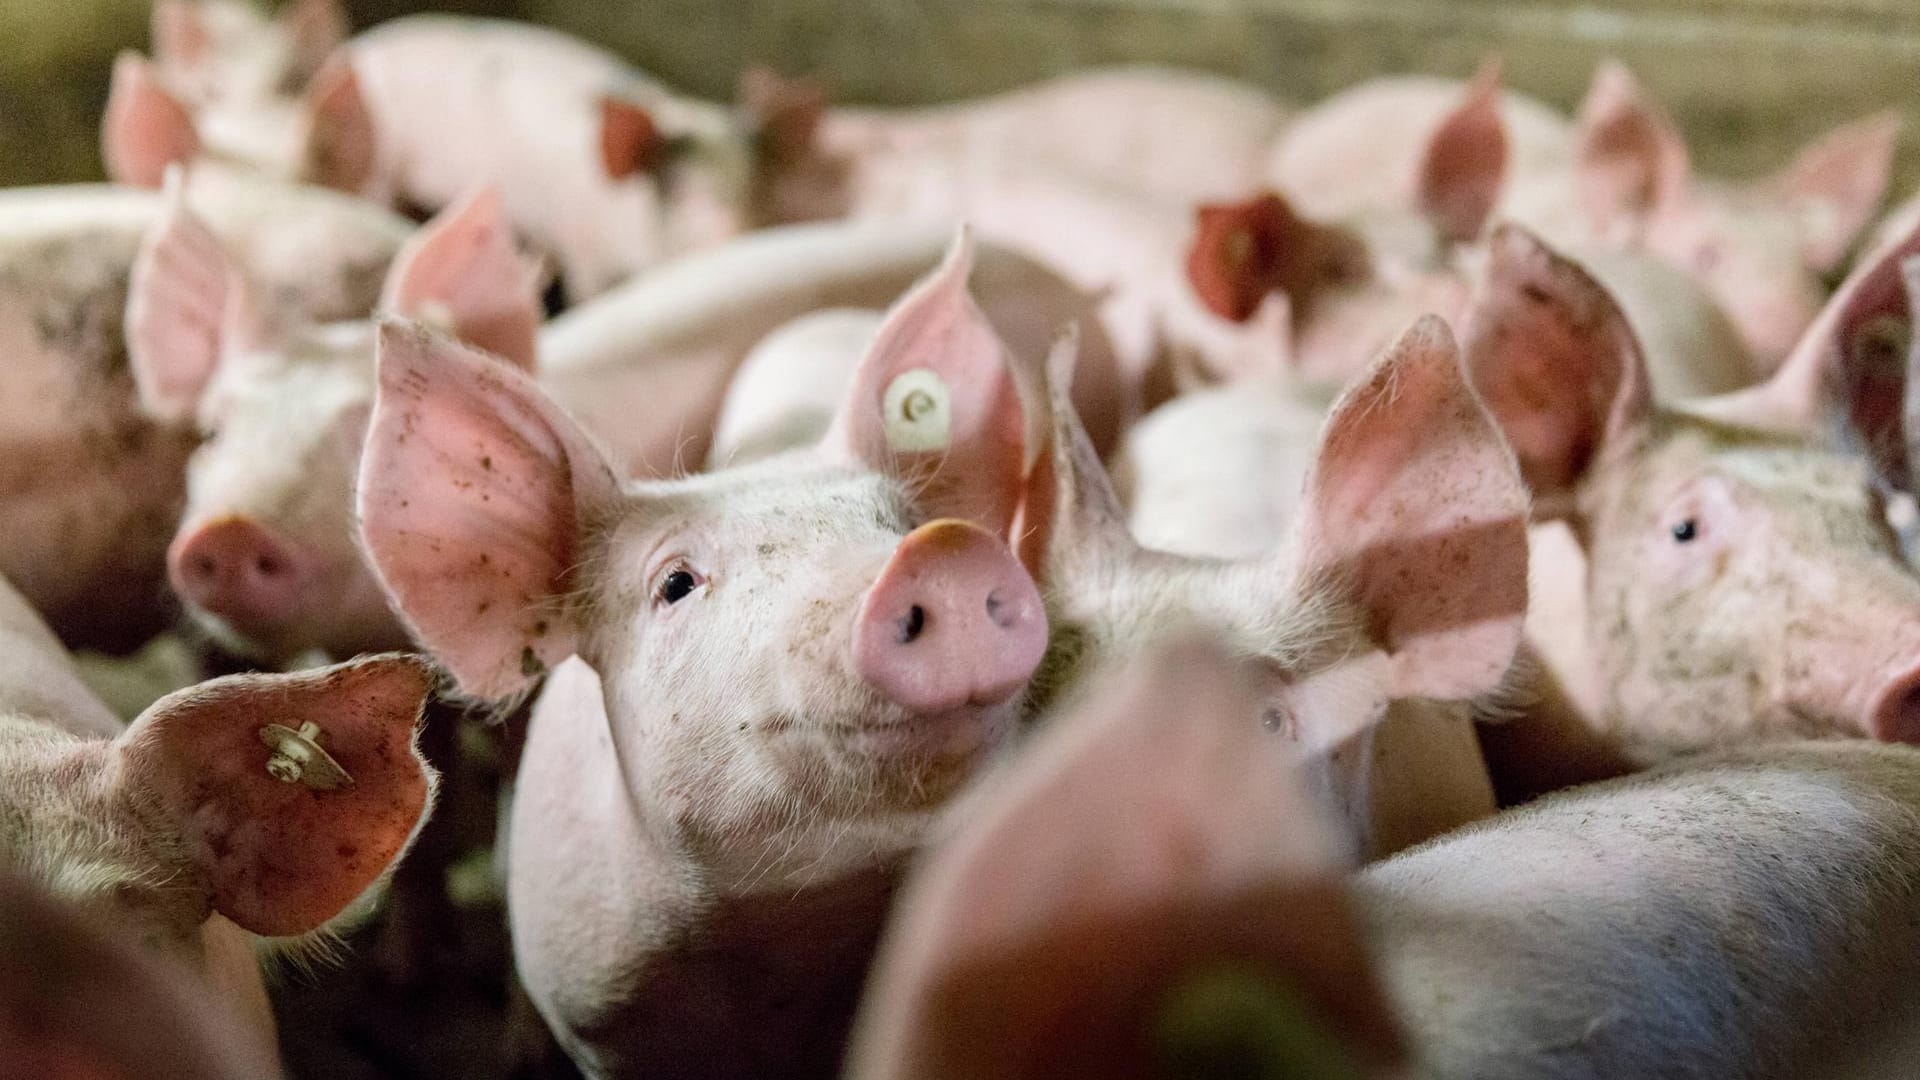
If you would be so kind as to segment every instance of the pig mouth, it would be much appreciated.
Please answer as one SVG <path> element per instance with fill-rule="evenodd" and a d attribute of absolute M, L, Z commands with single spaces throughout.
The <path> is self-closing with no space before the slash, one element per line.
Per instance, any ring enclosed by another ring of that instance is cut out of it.
<path fill-rule="evenodd" d="M 994 705 L 968 704 L 928 714 L 897 713 L 880 719 L 836 720 L 819 725 L 819 729 L 836 754 L 867 764 L 948 767 L 970 765 L 992 751 L 1012 729 L 1014 716 L 1004 702 Z"/>

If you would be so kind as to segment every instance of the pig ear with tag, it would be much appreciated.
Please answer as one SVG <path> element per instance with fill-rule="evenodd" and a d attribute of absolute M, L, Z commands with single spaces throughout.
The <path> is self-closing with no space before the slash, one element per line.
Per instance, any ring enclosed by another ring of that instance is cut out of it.
<path fill-rule="evenodd" d="M 600 106 L 600 150 L 607 179 L 618 181 L 634 175 L 650 174 L 664 164 L 668 149 L 667 140 L 658 127 L 651 112 L 643 106 L 610 95 L 602 99 Z"/>
<path fill-rule="evenodd" d="M 1489 60 L 1470 82 L 1463 100 L 1442 122 L 1429 141 L 1418 172 L 1417 195 L 1421 211 L 1442 237 L 1458 243 L 1470 243 L 1479 238 L 1492 214 L 1505 179 L 1509 149 L 1507 133 L 1501 113 L 1502 91 L 1499 60 Z"/>
<path fill-rule="evenodd" d="M 437 781 L 415 746 L 418 723 L 433 679 L 420 658 L 389 654 L 293 675 L 233 675 L 171 694 L 147 709 L 114 743 L 116 783 L 155 798 L 182 830 L 187 856 L 210 890 L 213 909 L 253 933 L 270 936 L 300 935 L 319 928 L 384 875 L 399 859 L 427 814 Z M 272 727 L 293 732 L 299 739 L 269 739 Z"/>
<path fill-rule="evenodd" d="M 1652 100 L 1627 68 L 1616 60 L 1603 61 L 1578 112 L 1575 175 L 1577 197 L 1598 237 L 1615 242 L 1638 242 L 1652 218 L 1679 205 L 1691 182 L 1690 158 L 1682 135 L 1666 112 Z"/>
<path fill-rule="evenodd" d="M 901 479 L 915 492 L 917 506 L 932 516 L 965 518 L 1004 536 L 1013 520 L 1025 475 L 1024 415 L 1004 344 L 967 289 L 973 262 L 972 240 L 963 228 L 940 265 L 892 306 L 850 381 L 848 393 L 823 444 L 827 452 Z"/>
<path fill-rule="evenodd" d="M 400 249 L 388 274 L 381 303 L 382 310 L 426 323 L 482 348 L 529 372 L 536 367 L 536 338 L 541 315 L 541 302 L 535 286 L 538 271 L 519 256 L 497 189 L 486 184 L 434 217 Z"/>
<path fill-rule="evenodd" d="M 1511 446 L 1541 518 L 1563 514 L 1576 487 L 1599 456 L 1646 423 L 1652 410 L 1648 376 L 1639 343 L 1612 295 L 1578 265 L 1556 254 L 1524 228 L 1508 224 L 1497 227 L 1488 242 L 1489 255 L 1481 286 L 1467 314 L 1462 350 L 1471 381 Z"/>
<path fill-rule="evenodd" d="M 346 41 L 351 29 L 347 14 L 339 0 L 292 0 L 275 15 L 277 22 L 288 43 L 294 78 L 300 82 L 308 80 L 323 67 L 330 56 Z"/>
<path fill-rule="evenodd" d="M 125 50 L 116 57 L 112 72 L 108 102 L 102 125 L 102 152 L 108 175 L 115 182 L 139 187 L 160 188 L 168 166 L 189 162 L 200 153 L 200 142 L 189 110 L 163 86 L 151 63 L 137 53 Z"/>
<path fill-rule="evenodd" d="M 1759 387 L 1711 401 L 1711 414 L 1752 426 L 1793 432 L 1830 440 L 1866 455 L 1886 482 L 1909 491 L 1915 478 L 1908 468 L 1903 404 L 1909 393 L 1909 351 L 1913 336 L 1913 315 L 1905 280 L 1904 263 L 1920 255 L 1920 222 L 1907 233 L 1864 259 L 1841 285 L 1774 376 Z"/>
<path fill-rule="evenodd" d="M 1404 1055 L 1397 1029 L 1370 971 L 1358 924 L 1341 882 L 1347 867 L 1291 767 L 1259 723 L 1251 677 L 1215 644 L 1196 640 L 1161 649 L 1091 684 L 1105 689 L 1051 722 L 1013 768 L 982 785 L 969 812 L 950 817 L 959 826 L 918 865 L 887 928 L 853 1039 L 850 1076 L 863 1080 L 1165 1075 L 1187 1052 L 1265 1046 L 1261 1059 L 1303 1066 L 1319 1049 L 1379 1068 Z M 1228 1012 L 1189 1022 L 1195 992 L 1224 985 L 1288 1005 L 1254 1020 Z M 1322 1038 L 1314 1049 L 1257 1030 L 1290 1021 Z M 1260 1075 L 1355 1075 L 1311 1070 Z"/>
<path fill-rule="evenodd" d="M 221 243 L 186 204 L 178 166 L 168 174 L 166 207 L 144 236 L 130 272 L 125 328 L 130 366 L 142 407 L 154 416 L 173 422 L 190 418 L 223 359 L 229 352 L 262 344 L 274 334 L 268 315 L 258 309 L 244 274 L 233 263 Z"/>
<path fill-rule="evenodd" d="M 1521 636 L 1527 601 L 1527 493 L 1512 452 L 1466 379 L 1452 335 L 1441 318 L 1427 315 L 1414 324 L 1333 407 L 1306 488 L 1307 498 L 1300 525 L 1303 569 L 1349 587 L 1373 639 L 1387 657 L 1391 696 L 1462 700 L 1494 689 L 1510 667 Z"/>
<path fill-rule="evenodd" d="M 314 183 L 357 195 L 370 189 L 376 177 L 377 128 L 352 65 L 350 49 L 342 48 L 335 50 L 314 75 L 306 91 L 307 121 L 306 178 Z"/>
<path fill-rule="evenodd" d="M 1838 266 L 1880 206 L 1889 186 L 1902 123 L 1898 114 L 1888 110 L 1836 128 L 1803 150 L 1772 183 L 1789 201 L 1800 219 L 1805 260 L 1810 268 L 1823 274 Z"/>
<path fill-rule="evenodd" d="M 618 481 L 603 452 L 524 372 L 418 325 L 383 321 L 376 342 L 378 386 L 356 490 L 361 542 L 389 600 L 422 645 L 448 668 L 464 693 L 486 700 L 509 699 L 575 650 L 577 617 L 560 600 L 572 591 L 582 524 L 618 497 Z"/>
<path fill-rule="evenodd" d="M 1295 212 L 1290 203 L 1278 193 L 1266 192 L 1240 203 L 1205 204 L 1196 209 L 1196 225 L 1186 264 L 1187 278 L 1200 302 L 1221 318 L 1243 323 L 1253 318 L 1271 293 L 1286 294 L 1297 311 L 1321 288 L 1366 278 L 1371 266 L 1364 242 L 1349 230 L 1313 222 Z"/>

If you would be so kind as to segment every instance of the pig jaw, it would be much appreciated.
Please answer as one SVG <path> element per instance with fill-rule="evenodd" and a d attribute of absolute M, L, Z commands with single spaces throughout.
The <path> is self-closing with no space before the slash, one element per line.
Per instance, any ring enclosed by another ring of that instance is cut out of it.
<path fill-rule="evenodd" d="M 582 655 L 602 675 L 622 768 L 645 821 L 664 829 L 724 885 L 735 874 L 742 891 L 824 879 L 897 856 L 918 842 L 931 816 L 975 773 L 1013 729 L 1021 697 L 921 716 L 887 699 L 856 672 L 851 639 L 861 601 L 912 525 L 904 489 L 876 475 L 820 465 L 799 453 L 713 474 L 637 488 L 642 497 L 607 523 L 592 527 L 581 594 L 610 598 L 586 615 Z M 676 569 L 693 574 L 699 584 L 677 602 L 667 603 L 660 586 Z"/>
<path fill-rule="evenodd" d="M 1920 585 L 1905 568 L 1863 465 L 1847 457 L 1739 432 L 1684 416 L 1668 416 L 1635 452 L 1609 455 L 1581 488 L 1576 526 L 1590 549 L 1590 630 L 1597 665 L 1613 696 L 1605 722 L 1636 754 L 1649 758 L 1759 737 L 1849 736 L 1912 739 L 1917 725 L 1912 692 L 1920 670 Z"/>
<path fill-rule="evenodd" d="M 143 946 L 201 966 L 201 926 L 211 912 L 211 897 L 206 891 L 182 883 L 194 881 L 180 839 L 160 825 L 164 815 L 134 794 L 112 794 L 108 780 L 109 744 L 80 740 L 39 721 L 0 717 L 0 770 L 8 779 L 0 795 L 0 862 L 47 889 L 54 897 L 109 918 L 114 924 L 131 928 Z"/>

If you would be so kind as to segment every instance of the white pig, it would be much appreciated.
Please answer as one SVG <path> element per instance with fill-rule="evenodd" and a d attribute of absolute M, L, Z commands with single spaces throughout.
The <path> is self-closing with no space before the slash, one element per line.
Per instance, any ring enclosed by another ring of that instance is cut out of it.
<path fill-rule="evenodd" d="M 965 289 L 969 257 L 965 247 L 893 308 L 866 356 L 828 434 L 817 446 L 697 477 L 623 484 L 587 435 L 521 373 L 417 329 L 382 328 L 379 383 L 358 492 L 362 540 L 396 610 L 467 695 L 510 700 L 559 664 L 536 706 L 513 809 L 508 890 L 516 960 L 532 1000 L 589 1075 L 830 1076 L 896 871 L 934 813 L 1013 731 L 1025 686 L 1046 645 L 1046 619 L 1034 584 L 1003 541 L 1020 497 L 1029 440 L 1001 343 Z"/>
<path fill-rule="evenodd" d="M 187 965 L 269 1039 L 273 1026 L 250 935 L 292 936 L 319 929 L 386 873 L 402 854 L 427 812 L 436 781 L 413 747 L 431 673 L 419 660 L 389 655 L 296 675 L 227 677 L 163 697 L 126 727 L 81 685 L 62 647 L 18 595 L 0 584 L 0 866 L 130 934 L 145 947 Z"/>

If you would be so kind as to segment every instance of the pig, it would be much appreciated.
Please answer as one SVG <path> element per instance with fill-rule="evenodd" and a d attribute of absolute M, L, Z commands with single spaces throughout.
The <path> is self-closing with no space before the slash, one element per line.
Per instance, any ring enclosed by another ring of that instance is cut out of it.
<path fill-rule="evenodd" d="M 201 986 L 140 951 L 138 944 L 114 933 L 10 874 L 0 873 L 0 949 L 9 959 L 0 972 L 0 1072 L 17 1077 L 125 1077 L 160 1074 L 185 1080 L 277 1080 L 283 1075 L 268 1045 Z"/>
<path fill-rule="evenodd" d="M 1749 182 L 1733 182 L 1694 175 L 1682 133 L 1622 64 L 1603 63 L 1580 110 L 1571 175 L 1536 180 L 1533 191 L 1516 190 L 1510 216 L 1552 238 L 1626 247 L 1653 255 L 1700 280 L 1727 310 L 1766 374 L 1779 365 L 1812 322 L 1824 298 L 1823 276 L 1836 272 L 1885 197 L 1900 129 L 1899 116 L 1889 110 L 1837 127 L 1812 143 L 1778 174 Z"/>
<path fill-rule="evenodd" d="M 1793 360 L 1760 387 L 1671 405 L 1654 401 L 1639 343 L 1604 287 L 1517 226 L 1503 226 L 1493 234 L 1486 282 L 1468 318 L 1462 346 L 1476 387 L 1512 443 L 1532 493 L 1536 521 L 1564 521 L 1585 552 L 1585 582 L 1557 582 L 1558 589 L 1584 589 L 1585 626 L 1531 628 L 1553 666 L 1587 679 L 1602 697 L 1588 721 L 1596 732 L 1642 762 L 1689 750 L 1782 736 L 1851 736 L 1907 741 L 1920 729 L 1913 688 L 1920 682 L 1920 589 L 1884 517 L 1881 447 L 1895 448 L 1904 357 L 1876 346 L 1886 312 L 1905 309 L 1895 256 L 1862 268 L 1842 290 Z"/>
<path fill-rule="evenodd" d="M 126 726 L 84 688 L 58 641 L 18 594 L 0 585 L 0 824 L 0 867 L 56 898 L 108 923 L 148 951 L 185 967 L 267 1039 L 273 1025 L 254 953 L 254 937 L 289 938 L 319 930 L 383 876 L 405 850 L 431 804 L 436 780 L 414 749 L 415 731 L 430 684 L 429 669 L 417 659 L 386 655 L 297 675 L 232 675 L 165 696 Z"/>
<path fill-rule="evenodd" d="M 1228 1075 L 1378 1078 L 1400 1075 L 1409 1050 L 1371 968 L 1366 939 L 1343 880 L 1351 868 L 1287 760 L 1247 717 L 1262 707 L 1258 662 L 1233 659 L 1222 643 L 1201 638 L 1160 646 L 1094 680 L 1099 692 L 1046 724 L 1030 747 L 950 812 L 939 840 L 916 865 L 888 926 L 862 1008 L 850 1059 L 852 1080 L 931 1080 Z"/>
<path fill-rule="evenodd" d="M 295 176 L 302 147 L 298 96 L 349 32 L 349 20 L 339 0 L 291 0 L 270 17 L 245 0 L 154 0 L 150 27 L 153 61 L 161 80 L 176 90 L 182 105 L 189 109 L 197 132 L 217 155 L 234 160 L 256 163 L 275 175 Z"/>
<path fill-rule="evenodd" d="M 361 540 L 394 608 L 467 696 L 510 701 L 552 670 L 533 711 L 509 828 L 508 904 L 517 965 L 533 1003 L 587 1075 L 822 1076 L 835 1072 L 855 998 L 898 870 L 937 811 L 1011 735 L 1048 634 L 1038 590 L 1006 542 L 1027 471 L 1028 425 L 999 338 L 965 290 L 971 252 L 963 242 L 941 269 L 897 302 L 869 347 L 828 434 L 815 446 L 699 476 L 623 483 L 590 437 L 521 372 L 417 327 L 382 326 L 377 394 L 357 491 Z"/>
<path fill-rule="evenodd" d="M 817 443 L 827 432 L 856 368 L 883 323 L 884 313 L 868 309 L 838 308 L 815 312 L 783 325 L 753 347 L 732 380 L 716 423 L 709 460 L 712 467 L 740 464 Z"/>
<path fill-rule="evenodd" d="M 274 314 L 197 215 L 177 200 L 145 236 L 131 276 L 125 326 L 134 380 L 146 412 L 198 430 L 206 437 L 186 466 L 186 506 L 164 554 L 167 577 L 199 627 L 230 651 L 275 666 L 314 650 L 336 657 L 407 647 L 407 641 L 353 543 L 350 493 L 373 390 L 373 323 L 365 319 L 321 323 Z M 393 262 L 381 305 L 384 311 L 439 320 L 508 363 L 531 366 L 540 313 L 531 270 L 515 251 L 495 197 L 483 188 L 414 237 Z"/>
<path fill-rule="evenodd" d="M 0 568 L 72 646 L 122 652 L 137 647 L 174 618 L 165 601 L 165 549 L 182 498 L 185 461 L 196 440 L 192 430 L 141 410 L 122 332 L 129 274 L 143 232 L 166 212 L 161 195 L 98 185 L 14 189 L 0 196 L 0 349 L 7 357 L 0 390 Z M 377 278 L 407 232 L 403 222 L 331 195 L 227 188 L 196 172 L 181 179 L 178 197 L 205 210 L 213 227 L 259 278 L 273 302 L 331 317 L 365 313 L 375 300 Z"/>
<path fill-rule="evenodd" d="M 1063 345 L 1052 373 L 1029 371 L 1031 399 L 1053 402 L 1051 448 L 1043 450 L 1022 519 L 1022 554 L 1046 589 L 1055 642 L 1035 684 L 1038 705 L 1074 691 L 1102 661 L 1123 661 L 1175 618 L 1198 618 L 1223 627 L 1236 653 L 1262 659 L 1264 707 L 1246 722 L 1261 724 L 1297 752 L 1353 855 L 1375 858 L 1493 812 L 1493 796 L 1471 723 L 1474 699 L 1499 692 L 1517 647 L 1526 606 L 1525 492 L 1509 450 L 1464 380 L 1452 335 L 1438 318 L 1417 321 L 1336 404 L 1325 424 L 1288 541 L 1280 550 L 1230 562 L 1153 552 L 1135 541 L 1104 471 L 1057 390 L 1071 351 Z"/>
<path fill-rule="evenodd" d="M 736 373 L 757 342 L 792 319 L 823 308 L 876 308 L 888 305 L 940 262 L 956 231 L 948 225 L 911 225 L 898 222 L 849 222 L 785 226 L 762 230 L 711 250 L 689 255 L 552 320 L 539 337 L 543 381 L 589 430 L 618 440 L 616 464 L 632 475 L 662 475 L 710 457 L 712 433 Z M 1072 386 L 1076 405 L 1102 451 L 1112 449 L 1131 406 L 1111 341 L 1094 321 L 1095 300 L 1051 270 L 998 244 L 969 242 L 977 250 L 969 286 L 999 333 L 1017 352 L 1044 349 L 1058 326 L 1071 321 L 1082 325 L 1086 356 Z M 768 372 L 769 408 L 796 388 Z M 646 401 L 649 424 L 635 425 L 633 401 Z"/>

